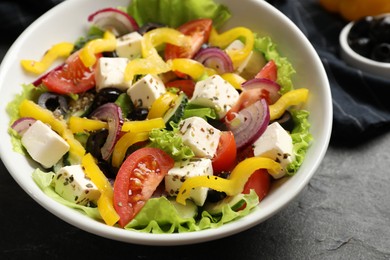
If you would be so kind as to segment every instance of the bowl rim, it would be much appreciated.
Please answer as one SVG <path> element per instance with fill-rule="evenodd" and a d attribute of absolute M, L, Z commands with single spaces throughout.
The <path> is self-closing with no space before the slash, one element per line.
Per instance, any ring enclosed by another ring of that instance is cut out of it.
<path fill-rule="evenodd" d="M 269 218 L 286 206 L 298 195 L 307 184 L 312 177 L 319 166 L 326 152 L 330 139 L 332 124 L 332 103 L 329 85 L 326 73 L 318 55 L 309 41 L 306 37 L 290 19 L 280 11 L 267 2 L 260 0 L 248 0 L 248 2 L 255 3 L 267 11 L 278 17 L 290 29 L 299 36 L 300 40 L 310 47 L 307 51 L 307 54 L 313 56 L 313 60 L 320 65 L 318 68 L 319 75 L 324 84 L 328 88 L 320 89 L 327 99 L 324 102 L 329 110 L 324 111 L 324 121 L 328 124 L 322 127 L 323 132 L 321 140 L 316 140 L 316 154 L 308 168 L 309 173 L 305 175 L 296 187 L 291 192 L 291 196 L 288 198 L 279 199 L 276 204 L 261 210 L 266 211 L 260 219 L 254 212 L 242 218 L 218 228 L 186 233 L 166 234 L 153 234 L 136 232 L 108 226 L 102 223 L 96 221 L 76 211 L 58 203 L 50 198 L 37 187 L 30 187 L 25 185 L 13 172 L 17 167 L 8 160 L 3 160 L 9 151 L 0 145 L 0 155 L 6 168 L 21 188 L 40 205 L 50 212 L 66 222 L 83 230 L 104 237 L 124 242 L 147 245 L 175 245 L 194 244 L 217 239 L 235 234 L 250 228 Z M 72 6 L 78 3 L 89 2 L 93 0 L 68 0 L 59 4 L 40 17 L 23 32 L 7 52 L 0 67 L 0 83 L 4 76 L 1 69 L 13 56 L 17 50 L 28 35 L 27 32 L 30 28 L 34 28 L 38 27 L 40 22 L 50 14 L 65 6 Z M 126 2 L 126 0 L 116 0 L 112 2 Z M 110 1 L 110 5 L 115 4 Z M 260 209 L 256 207 L 256 212 Z"/>

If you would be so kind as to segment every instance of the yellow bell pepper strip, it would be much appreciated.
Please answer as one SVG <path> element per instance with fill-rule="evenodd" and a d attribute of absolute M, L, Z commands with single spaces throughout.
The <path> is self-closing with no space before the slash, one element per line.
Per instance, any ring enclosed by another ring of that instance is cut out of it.
<path fill-rule="evenodd" d="M 226 179 L 216 176 L 199 176 L 188 178 L 182 185 L 179 190 L 176 200 L 179 203 L 185 205 L 186 201 L 189 197 L 192 189 L 200 187 L 207 187 L 221 192 L 225 192 L 229 196 L 233 196 L 241 193 L 242 192 L 247 181 L 254 171 L 261 169 L 265 169 L 272 173 L 278 173 L 282 168 L 280 164 L 271 159 L 262 157 L 250 157 L 240 162 L 233 170 L 231 174 L 228 179 Z"/>
<path fill-rule="evenodd" d="M 273 104 L 269 106 L 270 116 L 270 120 L 274 120 L 282 116 L 285 111 L 288 107 L 301 104 L 306 102 L 308 98 L 309 90 L 305 88 L 301 88 L 299 89 L 291 90 L 283 95 Z"/>
<path fill-rule="evenodd" d="M 62 42 L 54 45 L 46 52 L 40 61 L 28 60 L 21 60 L 21 64 L 24 69 L 29 72 L 37 74 L 40 74 L 46 71 L 58 58 L 62 57 L 66 58 L 70 55 L 74 48 L 74 44 L 66 42 Z"/>
<path fill-rule="evenodd" d="M 109 129 L 108 128 L 108 126 L 107 122 L 103 122 L 103 121 L 85 118 L 77 117 L 72 115 L 69 119 L 68 124 L 70 130 L 74 133 L 86 132 L 99 130 L 105 128 Z"/>
<path fill-rule="evenodd" d="M 119 220 L 119 216 L 115 210 L 113 204 L 113 189 L 111 184 L 107 178 L 97 165 L 93 156 L 89 153 L 82 157 L 81 164 L 84 170 L 87 177 L 91 179 L 91 180 L 96 186 L 101 193 L 101 195 L 97 202 L 98 210 L 107 225 L 112 226 Z"/>
<path fill-rule="evenodd" d="M 130 132 L 128 132 L 122 136 L 117 142 L 115 145 L 112 156 L 112 166 L 119 168 L 125 157 L 127 151 L 129 147 L 136 143 L 148 140 L 149 136 L 149 132 L 140 132 L 136 133 Z"/>
<path fill-rule="evenodd" d="M 242 90 L 241 84 L 246 81 L 246 79 L 235 73 L 225 73 L 221 75 L 222 78 L 231 84 L 234 88 L 238 90 Z"/>
<path fill-rule="evenodd" d="M 114 34 L 109 31 L 106 31 L 101 39 L 97 39 L 89 41 L 80 51 L 79 53 L 79 57 L 84 65 L 84 66 L 89 67 L 93 66 L 96 62 L 96 58 L 95 54 L 96 54 L 108 51 L 114 51 L 116 48 L 116 38 Z"/>
<path fill-rule="evenodd" d="M 228 50 L 227 53 L 231 59 L 235 68 L 237 68 L 250 54 L 253 49 L 254 43 L 254 35 L 252 31 L 245 27 L 236 27 L 234 28 L 220 34 L 219 35 L 215 28 L 212 28 L 210 35 L 209 41 L 210 45 L 219 47 L 224 49 L 231 43 L 235 40 L 242 37 L 245 41 L 245 45 L 243 49 L 236 49 Z"/>
<path fill-rule="evenodd" d="M 71 130 L 67 126 L 66 122 L 62 120 L 55 117 L 51 111 L 41 107 L 32 101 L 30 100 L 23 100 L 19 108 L 19 113 L 21 117 L 31 117 L 41 121 L 51 126 L 52 129 L 56 132 L 68 143 L 70 147 L 69 152 L 69 156 L 72 162 L 76 163 L 80 162 L 85 153 L 85 150 L 81 143 L 75 139 Z"/>
<path fill-rule="evenodd" d="M 84 118 L 76 117 L 71 117 L 69 120 L 69 128 L 72 133 L 86 132 L 99 130 L 102 129 L 108 129 L 108 123 L 100 120 Z M 126 132 L 138 132 L 149 131 L 155 128 L 165 128 L 165 121 L 161 118 L 154 118 L 154 119 L 138 121 L 126 121 L 123 123 L 121 131 Z"/>
<path fill-rule="evenodd" d="M 157 52 L 156 47 L 164 43 L 167 43 L 179 46 L 184 46 L 190 44 L 190 38 L 176 30 L 171 28 L 158 28 L 145 33 L 141 42 L 142 48 L 142 58 L 135 59 L 130 61 L 127 65 L 125 69 L 125 81 L 132 81 L 135 75 L 142 74 L 157 74 L 164 73 L 170 71 L 170 66 L 168 66 Z"/>
<path fill-rule="evenodd" d="M 155 100 L 152 105 L 148 113 L 147 118 L 147 119 L 160 118 L 164 116 L 164 115 L 168 110 L 170 108 L 174 105 L 174 103 L 178 97 L 179 96 L 175 94 L 170 92 L 165 92 L 165 93 Z"/>
<path fill-rule="evenodd" d="M 138 132 L 151 131 L 152 129 L 159 128 L 157 129 L 165 128 L 165 121 L 161 118 L 154 118 L 154 119 L 138 121 L 127 121 L 123 123 L 122 130 L 124 132 L 131 132 L 135 133 Z"/>
<path fill-rule="evenodd" d="M 205 71 L 205 67 L 201 63 L 197 61 L 192 59 L 182 58 L 176 58 L 178 59 L 168 60 L 167 63 L 172 71 L 178 71 L 187 75 L 188 75 L 195 80 L 198 80 L 204 75 Z"/>

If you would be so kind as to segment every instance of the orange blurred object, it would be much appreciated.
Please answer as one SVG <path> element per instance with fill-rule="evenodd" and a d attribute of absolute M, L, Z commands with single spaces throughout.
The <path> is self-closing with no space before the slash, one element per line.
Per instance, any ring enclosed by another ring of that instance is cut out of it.
<path fill-rule="evenodd" d="M 330 12 L 338 13 L 345 19 L 349 21 L 354 21 L 366 16 L 373 16 L 381 14 L 390 12 L 390 0 L 319 0 L 320 5 L 326 10 Z"/>

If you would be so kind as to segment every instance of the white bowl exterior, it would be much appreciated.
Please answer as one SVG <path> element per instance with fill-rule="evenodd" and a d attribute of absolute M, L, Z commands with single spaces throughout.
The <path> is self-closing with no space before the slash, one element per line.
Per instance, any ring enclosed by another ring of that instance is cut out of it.
<path fill-rule="evenodd" d="M 349 45 L 347 38 L 350 30 L 354 23 L 355 22 L 350 22 L 343 28 L 339 36 L 340 50 L 341 58 L 348 64 L 356 68 L 373 74 L 381 77 L 390 78 L 390 63 L 378 62 L 365 57 L 360 55 L 354 51 L 352 49 Z"/>
<path fill-rule="evenodd" d="M 302 87 L 310 89 L 310 97 L 306 108 L 310 111 L 311 132 L 314 140 L 300 169 L 296 174 L 270 193 L 260 204 L 256 211 L 245 217 L 216 229 L 205 230 L 196 232 L 177 234 L 147 234 L 125 230 L 100 223 L 74 210 L 60 204 L 47 197 L 38 187 L 30 176 L 37 165 L 14 151 L 8 134 L 9 118 L 6 112 L 6 106 L 21 90 L 21 85 L 33 81 L 34 77 L 24 73 L 20 66 L 20 59 L 39 59 L 44 52 L 56 43 L 64 41 L 74 42 L 78 37 L 84 35 L 88 25 L 86 21 L 87 15 L 101 8 L 112 6 L 126 6 L 130 1 L 122 0 L 67 0 L 57 6 L 38 19 L 24 32 L 20 36 L 9 50 L 4 58 L 0 68 L 0 143 L 0 155 L 4 164 L 18 184 L 36 201 L 50 212 L 67 222 L 79 228 L 97 235 L 120 241 L 138 244 L 153 245 L 177 245 L 198 243 L 225 237 L 240 232 L 260 223 L 275 214 L 290 202 L 306 185 L 320 164 L 326 152 L 330 138 L 332 123 L 332 103 L 329 85 L 325 71 L 317 54 L 309 42 L 298 28 L 284 15 L 266 2 L 261 0 L 252 0 L 242 1 L 232 0 L 218 1 L 228 6 L 232 13 L 232 17 L 224 29 L 236 26 L 246 26 L 261 35 L 269 35 L 277 45 L 281 54 L 287 57 L 297 71 L 294 77 L 294 84 L 297 89 Z"/>

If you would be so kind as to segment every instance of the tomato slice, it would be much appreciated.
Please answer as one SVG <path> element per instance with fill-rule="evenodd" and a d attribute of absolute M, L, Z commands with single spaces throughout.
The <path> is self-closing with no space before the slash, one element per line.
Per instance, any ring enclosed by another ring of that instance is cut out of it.
<path fill-rule="evenodd" d="M 49 89 L 47 90 L 60 94 L 68 94 L 72 93 L 75 94 L 84 92 L 94 87 L 95 85 L 95 71 L 96 63 L 92 68 L 85 67 L 78 55 L 79 52 L 75 52 L 70 56 L 66 60 L 64 65 L 60 69 L 54 70 L 48 73 L 46 77 L 42 80 L 43 84 Z M 97 53 L 96 57 L 99 58 L 103 55 Z"/>
<path fill-rule="evenodd" d="M 212 161 L 213 170 L 215 175 L 220 175 L 218 174 L 224 171 L 230 171 L 234 167 L 236 160 L 237 151 L 236 149 L 236 145 L 233 133 L 230 131 L 223 131 L 220 138 L 219 143 L 216 154 Z"/>
<path fill-rule="evenodd" d="M 167 154 L 158 148 L 144 147 L 130 154 L 123 163 L 119 170 L 114 183 L 114 195 L 113 199 L 114 203 L 114 208 L 120 217 L 119 224 L 122 228 L 131 221 L 142 208 L 146 202 L 152 195 L 168 172 L 174 165 L 174 160 Z"/>
<path fill-rule="evenodd" d="M 278 80 L 277 79 L 277 67 L 275 62 L 273 61 L 275 60 L 269 60 L 264 66 L 258 73 L 255 77 L 256 78 L 264 78 L 274 81 Z"/>
<path fill-rule="evenodd" d="M 244 189 L 242 193 L 247 194 L 251 191 L 249 190 L 254 189 L 259 198 L 260 202 L 269 192 L 271 184 L 271 178 L 267 170 L 263 169 L 259 169 L 254 172 L 249 178 L 247 182 L 244 187 Z"/>
<path fill-rule="evenodd" d="M 207 18 L 199 19 L 192 20 L 180 26 L 177 30 L 186 35 L 191 36 L 192 40 L 191 42 L 191 46 L 186 47 L 182 47 L 170 44 L 166 45 L 164 56 L 166 60 L 178 58 L 193 58 L 195 54 L 199 51 L 203 44 L 207 42 L 209 38 L 212 27 L 212 20 Z M 177 72 L 176 74 L 180 77 L 185 77 L 184 73 Z"/>
<path fill-rule="evenodd" d="M 166 87 L 170 87 L 177 88 L 184 92 L 186 94 L 188 98 L 191 98 L 193 94 L 195 88 L 195 84 L 194 80 L 190 79 L 178 79 L 180 80 L 175 80 L 167 83 L 166 86 Z"/>

